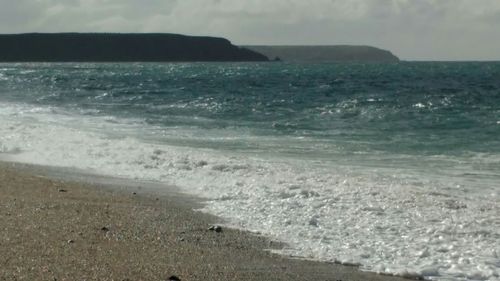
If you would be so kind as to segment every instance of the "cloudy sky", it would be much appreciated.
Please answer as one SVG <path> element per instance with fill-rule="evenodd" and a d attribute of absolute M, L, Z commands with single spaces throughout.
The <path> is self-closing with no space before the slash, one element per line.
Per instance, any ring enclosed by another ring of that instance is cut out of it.
<path fill-rule="evenodd" d="M 306 45 L 355 44 L 372 45 L 390 50 L 402 59 L 413 60 L 500 60 L 500 0 L 0 0 L 0 33 L 43 32 L 161 32 L 219 36 L 229 38 L 234 44 Z"/>

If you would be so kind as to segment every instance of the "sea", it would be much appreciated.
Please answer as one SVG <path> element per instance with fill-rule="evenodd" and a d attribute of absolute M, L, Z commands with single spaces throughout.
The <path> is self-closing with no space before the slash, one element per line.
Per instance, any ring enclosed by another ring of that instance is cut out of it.
<path fill-rule="evenodd" d="M 431 62 L 306 64 L 308 63 L 46 63 L 0 64 L 0 159 L 4 160 L 83 170 L 96 174 L 136 180 L 160 182 L 206 201 L 202 211 L 219 216 L 231 226 L 251 231 L 287 243 L 279 253 L 308 259 L 360 266 L 361 270 L 406 276 L 422 276 L 430 280 L 500 280 L 500 62 Z"/>

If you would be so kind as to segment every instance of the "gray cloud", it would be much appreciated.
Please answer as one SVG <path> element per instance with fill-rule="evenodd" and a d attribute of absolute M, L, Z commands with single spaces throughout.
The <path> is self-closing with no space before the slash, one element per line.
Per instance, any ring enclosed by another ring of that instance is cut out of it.
<path fill-rule="evenodd" d="M 237 44 L 367 44 L 389 49 L 401 57 L 407 59 L 500 59 L 500 37 L 498 33 L 500 25 L 500 1 L 496 0 L 317 0 L 311 1 L 295 0 L 73 0 L 0 0 L 0 33 L 82 31 L 103 32 L 168 32 L 227 37 Z"/>

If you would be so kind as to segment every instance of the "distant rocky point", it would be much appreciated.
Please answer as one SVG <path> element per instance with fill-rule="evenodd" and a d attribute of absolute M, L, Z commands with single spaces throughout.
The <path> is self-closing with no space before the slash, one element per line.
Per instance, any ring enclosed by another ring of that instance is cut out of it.
<path fill-rule="evenodd" d="M 394 55 L 389 51 L 369 46 L 339 45 L 334 45 L 332 46 L 246 46 L 244 47 L 262 54 L 271 59 L 282 60 L 288 62 L 398 62 L 399 58 Z"/>
<path fill-rule="evenodd" d="M 16 34 L 0 35 L 0 62 L 181 62 L 204 61 L 268 61 L 267 57 L 254 51 L 233 45 L 227 39 L 210 37 L 200 37 L 158 33 L 149 34 L 87 33 L 30 33 L 26 34 Z"/>

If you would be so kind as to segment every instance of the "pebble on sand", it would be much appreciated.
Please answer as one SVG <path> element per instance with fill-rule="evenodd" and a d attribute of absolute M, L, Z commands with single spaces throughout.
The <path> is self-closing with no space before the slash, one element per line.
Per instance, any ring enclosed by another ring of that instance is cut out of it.
<path fill-rule="evenodd" d="M 220 226 L 213 225 L 209 227 L 208 230 L 217 232 L 218 233 L 222 232 L 222 227 Z"/>

